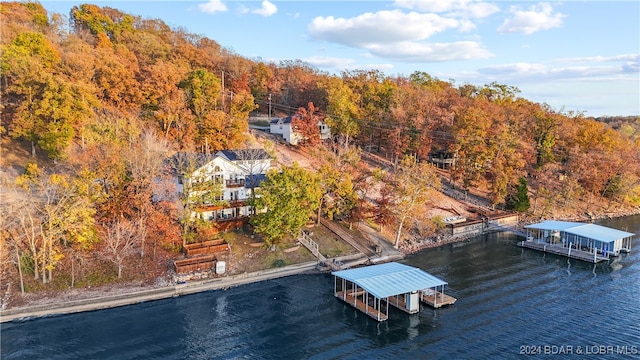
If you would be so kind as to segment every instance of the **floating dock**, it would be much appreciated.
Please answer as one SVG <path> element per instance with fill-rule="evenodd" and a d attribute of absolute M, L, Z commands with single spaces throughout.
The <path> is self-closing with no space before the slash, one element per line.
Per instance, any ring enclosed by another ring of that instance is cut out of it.
<path fill-rule="evenodd" d="M 631 241 L 635 234 L 594 224 L 586 223 L 548 220 L 540 223 L 525 226 L 526 232 L 526 240 L 518 243 L 519 246 L 589 262 L 596 263 L 609 260 L 611 256 L 618 256 L 622 252 L 628 253 L 631 249 Z"/>
<path fill-rule="evenodd" d="M 334 278 L 334 296 L 340 299 L 378 321 L 384 321 L 388 319 L 388 310 L 390 305 L 411 314 L 419 312 L 421 301 L 435 308 L 455 303 L 456 299 L 444 293 L 446 282 L 418 268 L 394 262 L 381 264 L 333 272 Z"/>
<path fill-rule="evenodd" d="M 440 292 L 430 289 L 421 291 L 421 301 L 434 308 L 439 308 L 443 306 L 450 305 L 454 304 L 457 300 L 457 299 L 451 296 L 444 293 L 445 292 Z"/>

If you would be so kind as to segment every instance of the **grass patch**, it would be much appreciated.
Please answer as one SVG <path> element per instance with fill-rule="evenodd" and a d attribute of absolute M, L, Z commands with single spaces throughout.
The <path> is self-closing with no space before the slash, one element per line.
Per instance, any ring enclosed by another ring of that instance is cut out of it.
<path fill-rule="evenodd" d="M 99 286 L 114 283 L 118 281 L 116 269 L 102 269 L 102 271 L 99 270 L 91 272 L 76 281 L 76 287 Z"/>
<path fill-rule="evenodd" d="M 272 267 L 277 268 L 281 268 L 286 266 L 289 265 L 287 261 L 288 260 L 282 259 L 277 259 L 272 263 Z"/>

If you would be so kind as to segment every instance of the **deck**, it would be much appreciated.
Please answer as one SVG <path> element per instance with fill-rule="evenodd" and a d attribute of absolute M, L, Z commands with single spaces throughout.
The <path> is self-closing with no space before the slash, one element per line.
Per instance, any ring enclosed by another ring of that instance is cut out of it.
<path fill-rule="evenodd" d="M 353 292 L 348 292 L 340 291 L 335 293 L 335 296 L 373 318 L 379 321 L 384 321 L 388 319 L 388 315 L 369 305 L 362 301 L 359 297 L 365 293 L 363 291 Z M 354 294 L 355 296 L 351 295 Z"/>
<path fill-rule="evenodd" d="M 561 245 L 551 244 L 542 242 L 528 241 L 520 241 L 518 246 L 563 256 L 588 262 L 595 263 L 609 260 L 609 258 L 598 254 L 594 255 L 594 253 L 565 247 Z"/>
<path fill-rule="evenodd" d="M 440 307 L 454 304 L 457 300 L 457 299 L 441 292 L 435 291 L 428 292 L 424 290 L 421 294 L 421 301 L 425 303 L 434 308 L 440 308 Z"/>

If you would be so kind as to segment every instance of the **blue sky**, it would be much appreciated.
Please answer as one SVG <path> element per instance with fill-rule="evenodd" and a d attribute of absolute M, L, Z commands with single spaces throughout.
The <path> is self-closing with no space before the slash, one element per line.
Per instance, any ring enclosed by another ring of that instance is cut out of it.
<path fill-rule="evenodd" d="M 282 60 L 302 60 L 324 71 L 337 74 L 344 70 L 377 69 L 390 76 L 409 75 L 415 71 L 422 71 L 444 80 L 453 80 L 456 85 L 468 84 L 482 85 L 494 82 L 519 87 L 521 96 L 536 102 L 547 103 L 555 110 L 584 112 L 586 116 L 621 115 L 640 115 L 640 1 L 547 1 L 402 0 L 390 1 L 344 1 L 260 0 L 149 1 L 139 0 L 99 2 L 77 1 L 41 1 L 47 10 L 67 15 L 72 6 L 84 3 L 113 7 L 127 13 L 147 18 L 159 18 L 173 28 L 181 27 L 192 33 L 208 37 L 238 54 L 251 59 L 278 62 Z"/>

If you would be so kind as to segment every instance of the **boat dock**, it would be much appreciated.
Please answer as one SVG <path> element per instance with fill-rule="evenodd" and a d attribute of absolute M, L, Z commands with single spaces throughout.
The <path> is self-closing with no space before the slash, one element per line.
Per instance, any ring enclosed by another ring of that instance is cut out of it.
<path fill-rule="evenodd" d="M 564 247 L 560 245 L 549 244 L 544 242 L 522 241 L 517 244 L 522 247 L 558 255 L 589 262 L 597 263 L 603 261 L 608 261 L 610 257 L 601 256 L 596 253 L 575 249 L 571 247 Z"/>
<path fill-rule="evenodd" d="M 540 223 L 525 226 L 526 232 L 526 240 L 518 243 L 519 246 L 589 262 L 596 263 L 609 260 L 611 256 L 618 256 L 623 252 L 630 252 L 631 240 L 635 234 L 594 224 L 586 223 L 547 220 Z"/>
<path fill-rule="evenodd" d="M 379 321 L 384 321 L 388 319 L 388 310 L 390 305 L 410 314 L 420 312 L 420 302 L 425 303 L 435 308 L 455 303 L 456 299 L 444 293 L 446 282 L 418 268 L 394 262 L 332 272 L 334 276 L 334 296 Z"/>

